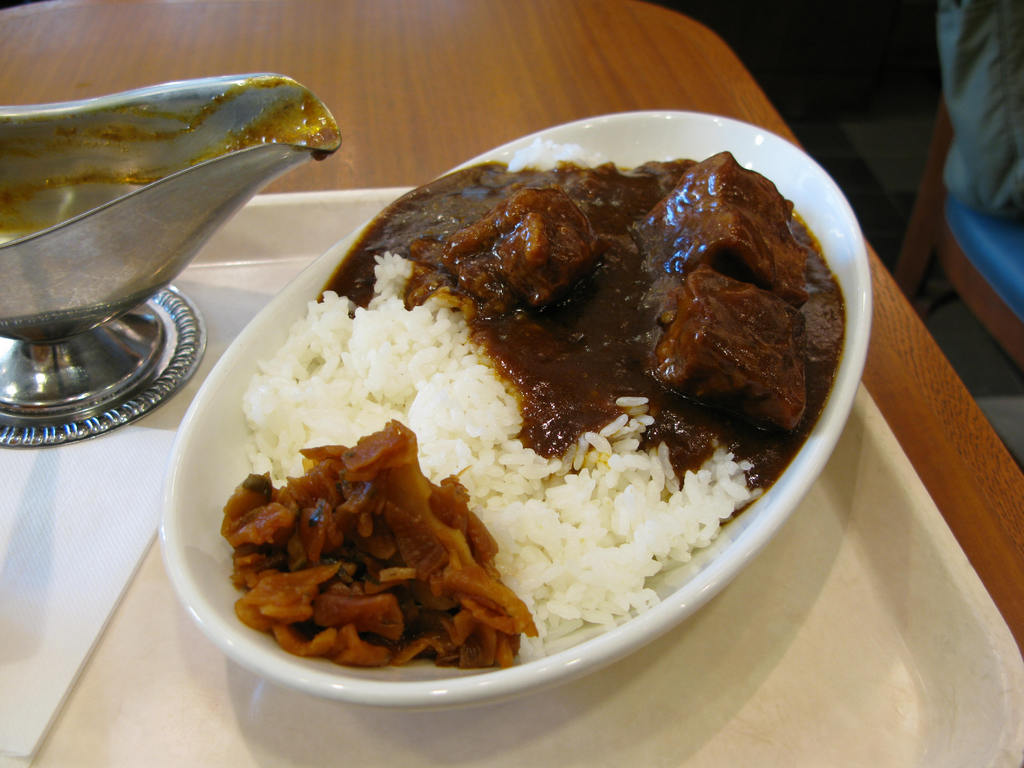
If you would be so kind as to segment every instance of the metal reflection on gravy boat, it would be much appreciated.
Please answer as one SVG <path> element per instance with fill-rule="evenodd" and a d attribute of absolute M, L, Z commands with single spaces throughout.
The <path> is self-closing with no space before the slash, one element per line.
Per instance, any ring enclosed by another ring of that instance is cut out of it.
<path fill-rule="evenodd" d="M 201 319 L 189 300 L 169 286 L 219 226 L 273 178 L 312 158 L 322 158 L 340 147 L 339 129 L 327 108 L 303 86 L 281 75 L 259 74 L 180 81 L 89 100 L 29 107 L 0 107 L 0 445 L 19 446 L 58 444 L 104 432 L 148 411 L 187 381 L 200 360 L 206 338 Z"/>

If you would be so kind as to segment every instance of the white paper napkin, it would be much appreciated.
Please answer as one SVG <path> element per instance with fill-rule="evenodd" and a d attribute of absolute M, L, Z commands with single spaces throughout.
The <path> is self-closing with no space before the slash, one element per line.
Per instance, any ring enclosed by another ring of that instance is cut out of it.
<path fill-rule="evenodd" d="M 128 425 L 100 437 L 54 448 L 0 450 L 0 689 L 0 755 L 30 756 L 51 722 L 153 538 L 159 522 L 161 486 L 175 430 Z"/>

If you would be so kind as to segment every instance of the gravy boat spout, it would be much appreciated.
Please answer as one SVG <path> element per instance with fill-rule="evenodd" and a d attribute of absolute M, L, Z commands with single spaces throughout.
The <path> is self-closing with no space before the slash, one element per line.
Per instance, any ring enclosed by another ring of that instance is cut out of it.
<path fill-rule="evenodd" d="M 273 74 L 254 74 L 174 82 L 93 99 L 29 107 L 0 107 L 0 339 L 0 446 L 56 444 L 98 433 L 136 417 L 180 386 L 193 372 L 202 353 L 204 334 L 197 310 L 169 284 L 187 266 L 213 232 L 270 181 L 302 162 L 331 155 L 340 145 L 340 132 L 330 112 L 310 91 L 289 78 Z"/>

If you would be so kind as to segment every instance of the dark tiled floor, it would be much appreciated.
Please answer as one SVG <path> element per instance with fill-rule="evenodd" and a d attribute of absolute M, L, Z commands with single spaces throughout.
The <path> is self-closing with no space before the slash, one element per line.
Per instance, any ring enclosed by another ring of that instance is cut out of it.
<path fill-rule="evenodd" d="M 789 118 L 788 122 L 805 149 L 821 163 L 842 188 L 854 209 L 869 241 L 887 266 L 894 266 L 924 165 L 938 91 L 930 76 L 908 72 L 884 75 L 874 93 L 864 108 L 816 119 L 805 117 Z"/>

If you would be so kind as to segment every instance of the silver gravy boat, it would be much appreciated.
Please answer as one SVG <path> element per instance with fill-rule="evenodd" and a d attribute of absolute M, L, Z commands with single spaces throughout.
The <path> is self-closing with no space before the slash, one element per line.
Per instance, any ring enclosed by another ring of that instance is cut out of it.
<path fill-rule="evenodd" d="M 205 345 L 205 329 L 196 307 L 170 285 L 215 230 L 272 179 L 310 158 L 322 159 L 340 147 L 340 132 L 330 112 L 313 94 L 290 78 L 272 74 L 253 74 L 174 82 L 88 100 L 27 107 L 0 107 L 0 447 L 55 445 L 100 434 L 143 415 L 178 390 L 197 368 Z"/>

